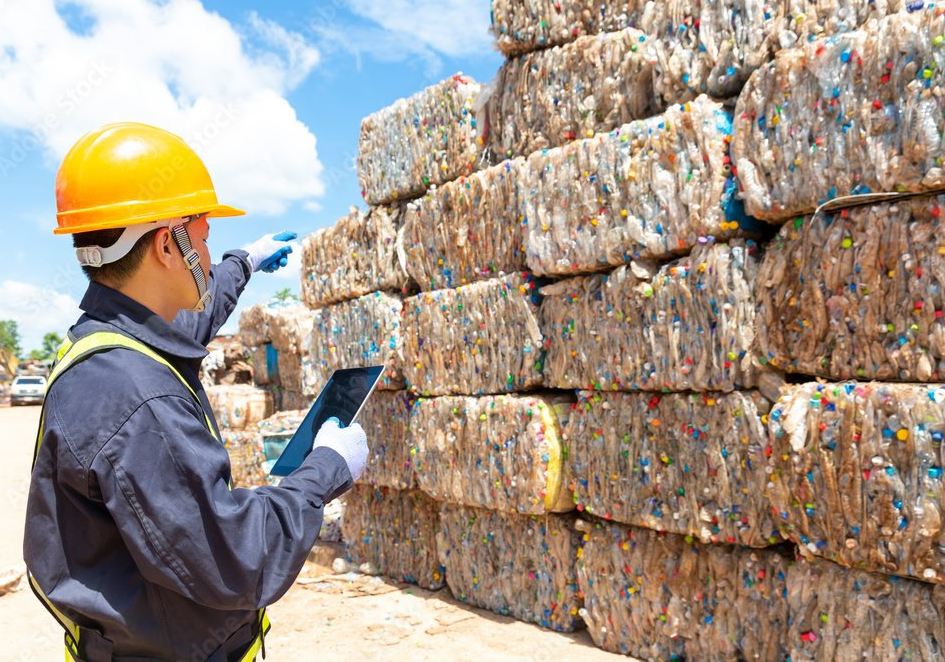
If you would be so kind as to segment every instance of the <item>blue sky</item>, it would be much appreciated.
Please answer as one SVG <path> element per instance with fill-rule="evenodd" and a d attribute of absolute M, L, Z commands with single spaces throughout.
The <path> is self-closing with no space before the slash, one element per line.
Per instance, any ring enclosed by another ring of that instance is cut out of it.
<path fill-rule="evenodd" d="M 64 333 L 78 314 L 76 306 L 86 287 L 68 238 L 52 236 L 55 220 L 54 177 L 61 157 L 81 134 L 105 122 L 127 120 L 150 122 L 184 135 L 206 161 L 222 202 L 248 209 L 247 217 L 213 222 L 210 247 L 215 258 L 268 232 L 292 229 L 303 235 L 336 222 L 353 205 L 362 205 L 355 166 L 360 120 L 369 114 L 459 71 L 487 83 L 502 63 L 489 35 L 489 0 L 328 0 L 308 3 L 205 0 L 0 0 L 0 197 L 4 212 L 0 225 L 0 319 L 17 319 L 26 351 L 38 347 L 45 331 Z M 265 300 L 284 286 L 299 291 L 297 272 L 255 276 L 242 300 L 242 306 Z"/>

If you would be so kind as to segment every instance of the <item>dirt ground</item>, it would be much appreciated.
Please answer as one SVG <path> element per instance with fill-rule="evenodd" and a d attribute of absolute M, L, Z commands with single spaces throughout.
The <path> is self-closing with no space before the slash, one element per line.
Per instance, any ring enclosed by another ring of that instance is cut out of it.
<path fill-rule="evenodd" d="M 338 550 L 327 546 L 316 549 L 294 588 L 278 603 L 269 609 L 274 629 L 266 641 L 267 661 L 324 660 L 371 660 L 451 662 L 576 661 L 588 662 L 625 660 L 630 659 L 598 650 L 585 632 L 566 636 L 466 606 L 453 599 L 448 589 L 433 592 L 383 579 L 353 574 L 333 575 L 329 566 Z M 0 467 L 0 484 L 6 487 L 0 495 L 6 505 L 0 520 L 0 572 L 22 562 L 22 542 L 29 471 L 40 407 L 0 407 L 0 423 L 7 459 Z M 12 661 L 62 661 L 62 632 L 26 587 L 0 598 L 0 631 L 5 633 L 5 659 Z"/>

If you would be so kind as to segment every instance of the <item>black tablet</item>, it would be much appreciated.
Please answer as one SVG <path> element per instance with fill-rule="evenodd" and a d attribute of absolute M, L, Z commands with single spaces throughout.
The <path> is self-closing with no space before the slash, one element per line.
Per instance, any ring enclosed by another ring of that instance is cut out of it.
<path fill-rule="evenodd" d="M 363 368 L 337 369 L 331 376 L 301 424 L 272 468 L 270 474 L 276 476 L 286 476 L 298 469 L 311 450 L 315 436 L 323 423 L 332 417 L 338 418 L 343 428 L 355 422 L 365 402 L 380 380 L 384 372 L 384 366 L 374 366 Z"/>

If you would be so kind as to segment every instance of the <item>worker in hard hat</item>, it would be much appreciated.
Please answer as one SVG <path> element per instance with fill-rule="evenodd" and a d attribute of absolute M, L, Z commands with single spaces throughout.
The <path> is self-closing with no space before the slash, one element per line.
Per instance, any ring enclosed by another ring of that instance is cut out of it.
<path fill-rule="evenodd" d="M 104 126 L 82 137 L 64 158 L 56 179 L 58 234 L 72 234 L 79 262 L 91 281 L 81 304 L 84 313 L 70 331 L 48 381 L 32 471 L 24 549 L 32 589 L 65 630 L 66 660 L 252 660 L 262 650 L 269 623 L 265 610 L 291 587 L 319 533 L 324 505 L 351 487 L 364 469 L 367 452 L 365 434 L 357 424 L 341 430 L 333 420 L 320 428 L 306 462 L 276 488 L 230 489 L 231 465 L 198 374 L 208 343 L 227 320 L 252 273 L 285 266 L 291 234 L 269 235 L 243 249 L 226 253 L 221 263 L 211 267 L 207 243 L 211 220 L 244 213 L 219 203 L 204 163 L 178 136 L 148 125 L 123 123 Z"/>

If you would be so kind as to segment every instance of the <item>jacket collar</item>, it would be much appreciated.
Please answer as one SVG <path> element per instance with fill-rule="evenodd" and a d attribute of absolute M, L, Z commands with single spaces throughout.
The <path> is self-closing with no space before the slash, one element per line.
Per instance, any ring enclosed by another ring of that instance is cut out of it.
<path fill-rule="evenodd" d="M 183 334 L 150 309 L 118 291 L 92 281 L 79 307 L 89 318 L 103 322 L 115 327 L 122 332 L 166 354 L 189 360 L 201 360 L 209 354 L 206 348 L 192 338 Z M 81 326 L 82 320 L 76 326 Z"/>

